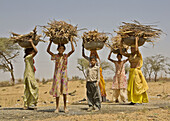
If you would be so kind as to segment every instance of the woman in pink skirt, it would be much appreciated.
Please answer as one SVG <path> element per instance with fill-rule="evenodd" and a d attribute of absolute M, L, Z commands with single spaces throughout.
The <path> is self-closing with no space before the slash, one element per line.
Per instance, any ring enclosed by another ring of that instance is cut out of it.
<path fill-rule="evenodd" d="M 124 67 L 125 63 L 129 60 L 127 59 L 122 61 L 121 58 L 122 60 L 122 56 L 119 52 L 117 55 L 117 57 L 118 61 L 114 60 L 113 61 L 110 57 L 112 53 L 112 51 L 111 51 L 108 57 L 108 61 L 109 60 L 115 64 L 116 70 L 115 75 L 113 79 L 113 87 L 112 85 L 113 93 L 113 99 L 117 104 L 119 101 L 118 99 L 119 95 L 121 99 L 123 102 L 126 102 L 127 98 L 127 82 L 125 72 L 125 65 Z"/>

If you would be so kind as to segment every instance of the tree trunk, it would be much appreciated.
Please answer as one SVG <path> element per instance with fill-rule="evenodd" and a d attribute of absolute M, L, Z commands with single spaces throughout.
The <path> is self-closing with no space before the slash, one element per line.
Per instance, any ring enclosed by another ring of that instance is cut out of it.
<path fill-rule="evenodd" d="M 149 76 L 149 81 L 151 81 L 151 74 L 147 75 Z"/>
<path fill-rule="evenodd" d="M 9 62 L 10 66 L 10 71 L 12 79 L 12 85 L 15 85 L 15 80 L 14 75 L 13 71 L 14 73 L 13 69 L 14 69 L 12 64 L 10 60 Z"/>
<path fill-rule="evenodd" d="M 157 73 L 155 73 L 155 77 L 154 80 L 156 83 L 157 79 Z"/>
<path fill-rule="evenodd" d="M 15 85 L 15 80 L 13 70 L 11 72 L 12 81 L 12 85 Z"/>

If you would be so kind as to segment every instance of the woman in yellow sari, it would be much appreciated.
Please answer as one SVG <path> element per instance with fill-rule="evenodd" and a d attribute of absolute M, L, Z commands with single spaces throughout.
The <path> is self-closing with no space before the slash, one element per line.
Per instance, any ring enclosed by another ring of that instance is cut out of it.
<path fill-rule="evenodd" d="M 33 59 L 35 55 L 36 55 L 38 51 L 35 46 L 32 40 L 29 40 L 32 46 L 32 48 L 26 48 L 25 50 L 25 54 L 24 58 L 25 63 L 24 80 L 24 109 L 36 109 L 37 104 L 38 100 L 38 84 L 35 78 L 35 69 L 33 63 L 34 65 L 34 61 Z"/>
<path fill-rule="evenodd" d="M 137 37 L 136 36 L 135 45 L 136 46 L 131 46 L 131 53 L 125 53 L 121 51 L 122 49 L 120 48 L 120 53 L 125 56 L 128 57 L 130 63 L 130 67 L 128 83 L 127 92 L 128 90 L 128 101 L 132 102 L 129 104 L 135 105 L 133 104 L 139 103 L 137 104 L 146 103 L 148 102 L 148 97 L 146 91 L 148 90 L 148 86 L 146 81 L 142 73 L 141 68 L 143 64 L 143 61 L 141 53 L 139 51 L 138 46 L 138 42 L 139 38 Z"/>

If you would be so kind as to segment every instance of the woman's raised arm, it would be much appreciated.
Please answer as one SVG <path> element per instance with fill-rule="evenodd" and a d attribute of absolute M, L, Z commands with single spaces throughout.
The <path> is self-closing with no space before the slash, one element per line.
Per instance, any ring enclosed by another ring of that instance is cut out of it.
<path fill-rule="evenodd" d="M 110 58 L 112 53 L 112 49 L 109 54 L 108 59 L 109 60 L 114 63 L 117 61 L 113 60 Z"/>
<path fill-rule="evenodd" d="M 50 42 L 48 46 L 47 51 L 51 56 L 55 56 L 53 55 L 55 54 L 50 51 L 52 42 L 50 39 Z"/>
<path fill-rule="evenodd" d="M 71 41 L 69 42 L 71 42 L 71 46 L 72 50 L 68 53 L 68 58 L 75 50 L 72 39 L 71 37 Z"/>
<path fill-rule="evenodd" d="M 29 41 L 31 44 L 34 50 L 33 54 L 33 58 L 38 52 L 38 51 L 31 38 Z"/>

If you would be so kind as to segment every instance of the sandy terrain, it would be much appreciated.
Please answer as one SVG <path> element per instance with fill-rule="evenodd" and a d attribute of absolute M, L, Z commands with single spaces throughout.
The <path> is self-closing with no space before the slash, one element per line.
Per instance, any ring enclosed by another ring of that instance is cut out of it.
<path fill-rule="evenodd" d="M 69 113 L 65 115 L 62 111 L 63 107 L 62 95 L 60 99 L 61 112 L 57 115 L 52 112 L 55 110 L 55 99 L 48 93 L 51 87 L 51 82 L 45 84 L 39 83 L 39 94 L 38 111 L 22 110 L 23 104 L 23 98 L 22 100 L 23 93 L 23 84 L 18 84 L 14 86 L 8 87 L 0 87 L 0 107 L 1 105 L 0 112 L 0 120 L 15 120 L 13 119 L 20 120 L 75 120 L 104 120 L 102 121 L 109 120 L 170 120 L 170 87 L 169 89 L 170 82 L 148 82 L 150 88 L 148 91 L 150 102 L 151 103 L 140 106 L 134 106 L 130 107 L 124 104 L 116 104 L 111 102 L 103 103 L 102 106 L 102 110 L 98 112 L 87 113 L 86 109 L 88 108 L 86 101 L 79 103 L 78 102 L 86 97 L 85 82 L 79 81 L 69 81 L 69 92 L 77 91 L 72 95 L 68 95 L 68 105 Z M 112 82 L 106 82 L 107 99 L 112 100 L 112 89 L 111 91 Z"/>

